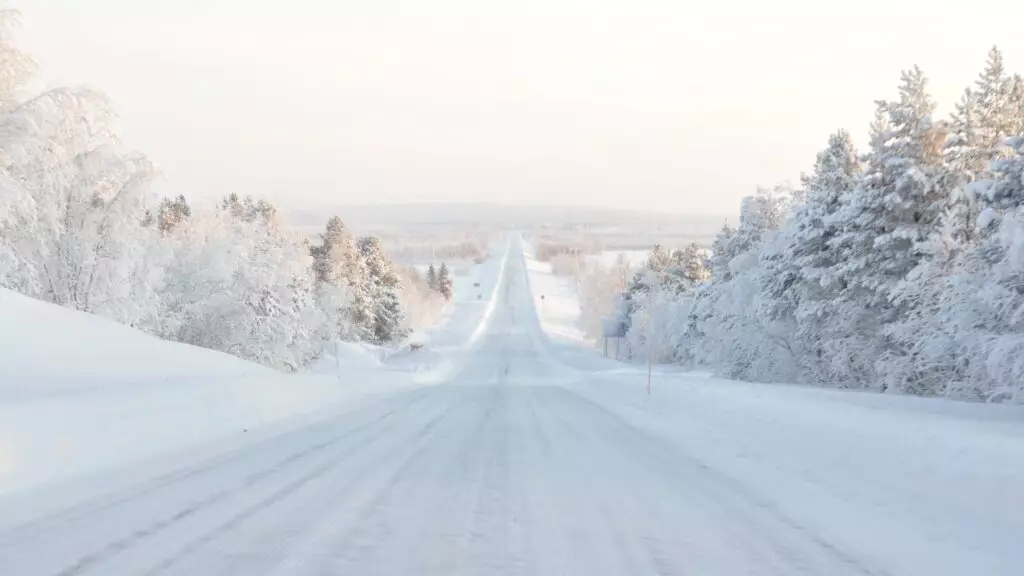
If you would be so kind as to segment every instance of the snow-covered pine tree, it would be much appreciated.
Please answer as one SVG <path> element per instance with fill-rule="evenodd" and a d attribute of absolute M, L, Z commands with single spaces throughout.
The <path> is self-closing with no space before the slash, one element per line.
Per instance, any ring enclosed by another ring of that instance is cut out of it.
<path fill-rule="evenodd" d="M 376 344 L 385 344 L 404 338 L 404 314 L 400 296 L 401 284 L 390 260 L 385 253 L 377 237 L 362 237 L 357 244 L 365 267 L 369 297 L 365 303 L 369 315 L 366 319 L 370 328 L 369 339 Z"/>
<path fill-rule="evenodd" d="M 354 322 L 358 305 L 356 294 L 364 280 L 362 259 L 356 246 L 355 239 L 338 216 L 334 216 L 329 219 L 319 244 L 311 245 L 309 250 L 312 257 L 317 287 L 317 303 L 330 328 L 327 339 L 340 338 L 346 340 L 358 340 L 361 335 Z"/>
<path fill-rule="evenodd" d="M 772 239 L 783 222 L 789 200 L 780 187 L 773 190 L 759 189 L 757 195 L 744 198 L 742 202 L 739 227 L 732 233 L 722 232 L 713 246 L 713 269 L 712 281 L 698 293 L 695 299 L 688 332 L 700 335 L 697 356 L 703 362 L 732 377 L 774 379 L 778 371 L 774 360 L 779 357 L 778 351 L 760 323 L 757 310 L 762 289 L 761 254 L 764 244 Z"/>
<path fill-rule="evenodd" d="M 450 271 L 445 262 L 442 262 L 436 278 L 437 289 L 448 302 L 453 298 L 453 279 L 451 278 Z"/>
<path fill-rule="evenodd" d="M 692 364 L 713 364 L 707 336 L 703 331 L 716 313 L 715 306 L 723 285 L 732 278 L 728 265 L 733 256 L 729 252 L 729 246 L 736 231 L 725 222 L 712 243 L 708 260 L 709 281 L 699 286 L 695 293 L 692 307 L 688 314 L 686 328 L 695 349 L 692 352 Z"/>
<path fill-rule="evenodd" d="M 1024 135 L 1007 139 L 1007 143 L 1014 154 L 992 162 L 993 178 L 980 187 L 983 200 L 986 207 L 979 217 L 979 228 L 990 231 L 998 231 L 1000 222 L 1005 215 L 1017 212 L 1020 207 L 1024 206 Z M 998 252 L 1003 244 L 989 239 L 982 246 L 984 257 L 991 262 L 998 261 L 1003 256 Z"/>
<path fill-rule="evenodd" d="M 1006 74 L 1001 51 L 994 46 L 989 52 L 985 67 L 975 83 L 976 108 L 978 119 L 978 130 L 980 153 L 984 156 L 986 163 L 1004 156 L 1006 152 L 1003 143 L 1007 137 L 1014 136 L 1019 122 L 1015 91 L 1014 79 Z"/>
<path fill-rule="evenodd" d="M 995 46 L 990 50 L 985 67 L 975 82 L 974 89 L 967 89 L 950 122 L 950 136 L 946 144 L 947 185 L 951 191 L 953 217 L 960 222 L 962 231 L 956 238 L 972 243 L 979 229 L 995 230 L 995 220 L 987 219 L 986 226 L 978 226 L 980 214 L 993 207 L 984 193 L 990 186 L 989 182 L 994 176 L 992 169 L 995 163 L 1013 155 L 1013 150 L 1007 146 L 1007 139 L 1019 134 L 1024 127 L 1021 104 L 1024 93 L 1019 77 L 1006 75 L 1001 52 Z"/>
<path fill-rule="evenodd" d="M 942 188 L 941 157 L 942 128 L 931 119 L 935 107 L 927 91 L 927 80 L 917 67 L 903 73 L 897 102 L 878 101 L 878 110 L 887 123 L 874 129 L 866 169 L 857 187 L 849 194 L 837 217 L 846 223 L 842 233 L 833 238 L 832 244 L 844 257 L 833 269 L 844 282 L 855 283 L 869 291 L 872 295 L 865 304 L 882 311 L 887 309 L 888 294 L 922 258 L 921 246 L 935 229 L 949 194 Z"/>
<path fill-rule="evenodd" d="M 950 192 L 948 214 L 949 223 L 953 230 L 954 237 L 962 242 L 972 242 L 976 235 L 980 206 L 971 184 L 986 177 L 989 166 L 988 155 L 982 138 L 978 108 L 978 99 L 968 87 L 957 104 L 949 122 L 949 133 L 944 146 L 944 185 Z"/>
<path fill-rule="evenodd" d="M 762 315 L 766 322 L 792 322 L 792 345 L 798 358 L 802 378 L 806 380 L 835 380 L 828 366 L 831 361 L 827 356 L 827 341 L 841 335 L 843 331 L 833 316 L 836 297 L 844 285 L 829 274 L 841 257 L 829 243 L 844 227 L 838 216 L 844 197 L 852 192 L 861 173 L 861 165 L 849 134 L 842 129 L 829 137 L 827 147 L 818 153 L 813 171 L 802 176 L 804 203 L 795 208 L 787 227 L 766 253 L 764 260 L 766 267 Z"/>
<path fill-rule="evenodd" d="M 191 215 L 191 210 L 186 200 L 183 195 L 180 195 L 174 199 L 164 198 L 159 205 L 156 221 L 157 226 L 162 234 L 166 234 L 170 232 L 179 225 Z"/>
<path fill-rule="evenodd" d="M 1024 77 L 1018 74 L 1013 76 L 1009 102 L 1009 109 L 1012 120 L 1009 126 L 1012 135 L 1024 135 Z"/>
<path fill-rule="evenodd" d="M 439 291 L 438 278 L 437 271 L 432 262 L 428 268 L 426 277 L 427 285 L 429 289 L 435 291 Z"/>
<path fill-rule="evenodd" d="M 673 254 L 675 265 L 679 270 L 680 277 L 683 281 L 685 291 L 689 292 L 710 279 L 710 272 L 707 251 L 697 243 L 693 242 Z"/>

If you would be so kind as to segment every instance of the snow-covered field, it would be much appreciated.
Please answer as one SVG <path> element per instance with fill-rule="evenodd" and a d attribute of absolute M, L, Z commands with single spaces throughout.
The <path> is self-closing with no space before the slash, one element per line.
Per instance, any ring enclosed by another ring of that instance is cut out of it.
<path fill-rule="evenodd" d="M 413 385 L 344 405 L 344 409 L 217 454 L 179 454 L 176 469 L 42 511 L 40 506 L 53 492 L 26 489 L 0 501 L 0 566 L 17 575 L 56 574 L 531 574 L 608 575 L 636 574 L 765 575 L 1018 575 L 1024 565 L 1024 492 L 1024 411 L 1021 407 L 980 405 L 787 386 L 734 383 L 701 375 L 655 371 L 649 396 L 644 369 L 614 362 L 573 343 L 573 290 L 514 246 L 493 279 L 488 298 L 456 310 L 427 346 L 458 363 L 428 385 Z M 195 401 L 177 411 L 202 410 Z M 545 307 L 534 306 L 543 292 Z"/>

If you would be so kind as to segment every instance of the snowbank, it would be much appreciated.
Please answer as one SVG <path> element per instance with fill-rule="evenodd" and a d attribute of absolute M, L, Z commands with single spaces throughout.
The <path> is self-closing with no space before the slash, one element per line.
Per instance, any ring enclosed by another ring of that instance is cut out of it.
<path fill-rule="evenodd" d="M 372 387 L 360 382 L 339 383 L 335 376 L 287 376 L 221 353 L 153 338 L 129 328 L 94 316 L 44 303 L 7 291 L 0 291 L 0 452 L 0 492 L 87 474 L 217 439 L 246 434 L 252 430 L 313 413 L 344 400 L 388 390 L 403 383 L 397 378 L 382 381 L 371 365 L 354 363 L 345 371 L 354 381 L 361 374 L 374 376 Z"/>
<path fill-rule="evenodd" d="M 132 328 L 92 315 L 79 313 L 0 288 L 0 402 L 90 391 L 96 392 L 114 387 L 198 378 L 230 379 L 265 376 L 276 373 L 271 370 L 222 353 L 144 336 Z"/>
<path fill-rule="evenodd" d="M 109 476 L 109 472 L 187 450 L 193 458 L 201 445 L 220 451 L 348 409 L 356 401 L 418 384 L 441 382 L 460 365 L 479 325 L 486 322 L 505 256 L 505 251 L 468 271 L 463 281 L 469 284 L 443 324 L 424 334 L 428 348 L 387 353 L 376 347 L 339 342 L 338 357 L 329 354 L 308 373 L 285 375 L 222 353 L 150 337 L 126 326 L 0 289 L 0 494 L 74 478 Z M 479 282 L 484 297 L 469 296 L 473 284 Z"/>

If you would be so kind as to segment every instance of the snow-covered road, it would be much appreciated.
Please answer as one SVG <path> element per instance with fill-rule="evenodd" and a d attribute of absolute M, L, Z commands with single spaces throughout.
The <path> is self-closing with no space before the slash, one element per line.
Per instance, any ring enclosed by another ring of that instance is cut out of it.
<path fill-rule="evenodd" d="M 864 538 L 880 540 L 876 550 L 852 546 L 803 521 L 807 510 L 797 514 L 759 488 L 759 477 L 737 480 L 672 437 L 672 426 L 643 426 L 593 396 L 579 392 L 579 371 L 560 366 L 541 335 L 520 253 L 514 248 L 498 291 L 494 314 L 477 348 L 451 380 L 441 384 L 405 389 L 367 401 L 336 417 L 268 439 L 114 493 L 11 526 L 0 525 L 0 574 L 30 575 L 360 575 L 501 574 L 546 575 L 738 575 L 955 574 L 961 567 L 941 560 L 957 557 L 973 563 L 977 574 L 1011 574 L 1024 554 L 1012 554 L 1012 532 L 985 544 L 943 542 L 935 557 L 914 559 L 925 550 L 899 546 L 906 523 Z M 996 530 L 1014 530 L 1022 525 L 1009 513 L 992 521 Z M 731 428 L 708 424 L 708 440 L 721 443 Z M 855 521 L 841 514 L 835 523 Z M 1010 434 L 1020 433 L 1015 419 Z"/>

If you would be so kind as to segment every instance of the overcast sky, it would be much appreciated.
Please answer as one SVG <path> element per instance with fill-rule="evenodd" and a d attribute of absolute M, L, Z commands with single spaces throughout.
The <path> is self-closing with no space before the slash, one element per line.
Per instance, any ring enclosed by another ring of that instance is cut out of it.
<path fill-rule="evenodd" d="M 490 201 L 651 208 L 694 213 L 731 213 L 756 186 L 797 179 L 835 128 L 848 128 L 862 145 L 875 99 L 893 97 L 900 70 L 918 63 L 930 77 L 944 112 L 980 69 L 991 44 L 1001 45 L 1010 70 L 1024 71 L 1023 2 L 1006 0 L 972 4 L 898 0 L 689 2 L 668 0 L 17 0 L 6 3 L 23 11 L 20 42 L 40 60 L 44 85 L 87 84 L 105 91 L 116 102 L 126 143 L 149 154 L 164 171 L 159 192 L 208 199 L 234 191 L 265 196 L 293 205 L 421 201 Z"/>

